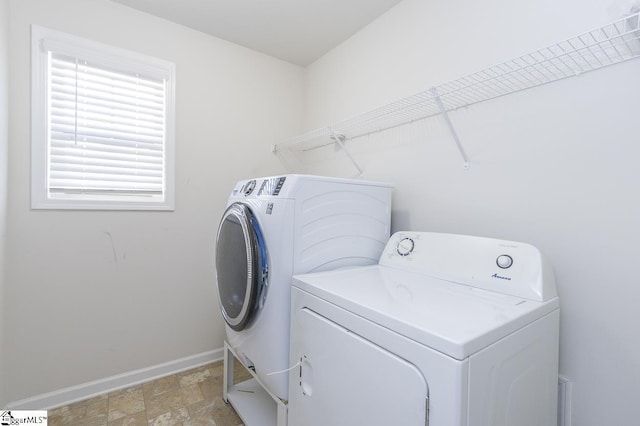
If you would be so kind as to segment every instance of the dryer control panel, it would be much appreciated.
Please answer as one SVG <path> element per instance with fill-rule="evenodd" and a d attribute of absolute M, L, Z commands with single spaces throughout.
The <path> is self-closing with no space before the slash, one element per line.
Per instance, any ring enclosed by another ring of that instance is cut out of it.
<path fill-rule="evenodd" d="M 502 240 L 464 235 L 423 232 L 397 232 L 390 237 L 380 260 L 380 264 L 479 288 L 538 301 L 545 301 L 557 296 L 553 273 L 538 249 L 528 244 Z"/>
<path fill-rule="evenodd" d="M 240 195 L 245 197 L 266 196 L 278 196 L 286 180 L 286 176 L 277 177 L 253 179 L 239 182 L 234 189 L 231 195 L 232 197 Z"/>
<path fill-rule="evenodd" d="M 277 177 L 275 178 L 271 178 L 263 180 L 257 195 L 259 196 L 263 195 L 278 196 L 284 184 L 286 177 Z"/>

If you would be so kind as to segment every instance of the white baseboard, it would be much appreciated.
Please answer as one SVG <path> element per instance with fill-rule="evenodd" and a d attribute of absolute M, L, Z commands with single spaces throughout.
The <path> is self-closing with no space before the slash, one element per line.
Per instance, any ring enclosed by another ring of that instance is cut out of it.
<path fill-rule="evenodd" d="M 203 365 L 223 359 L 224 348 L 205 352 L 145 368 L 101 379 L 35 396 L 9 403 L 5 408 L 17 410 L 47 410 L 90 398 L 95 396 L 136 385 Z"/>

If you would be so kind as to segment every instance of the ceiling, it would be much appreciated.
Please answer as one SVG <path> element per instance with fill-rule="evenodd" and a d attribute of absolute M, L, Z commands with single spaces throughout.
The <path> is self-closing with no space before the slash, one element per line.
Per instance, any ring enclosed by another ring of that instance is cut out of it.
<path fill-rule="evenodd" d="M 116 2 L 272 56 L 302 66 L 308 65 L 351 36 L 402 0 L 200 0 L 111 0 Z"/>

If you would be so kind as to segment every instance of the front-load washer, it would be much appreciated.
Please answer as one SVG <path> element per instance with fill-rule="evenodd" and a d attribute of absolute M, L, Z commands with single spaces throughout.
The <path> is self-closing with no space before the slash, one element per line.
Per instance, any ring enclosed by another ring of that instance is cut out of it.
<path fill-rule="evenodd" d="M 522 243 L 459 235 L 400 231 L 391 237 L 377 265 L 320 273 L 298 275 L 293 278 L 292 308 L 291 361 L 299 365 L 290 374 L 288 419 L 291 426 L 401 425 L 408 426 L 548 426 L 556 425 L 558 375 L 559 305 L 553 274 L 536 248 Z"/>
<path fill-rule="evenodd" d="M 290 326 L 289 322 L 291 278 L 293 274 L 334 269 L 346 266 L 376 264 L 389 236 L 392 185 L 382 183 L 305 175 L 286 175 L 245 180 L 237 183 L 231 194 L 217 232 L 215 261 L 219 304 L 226 323 L 227 342 L 244 365 L 256 374 L 262 386 L 279 398 L 286 400 L 288 391 L 287 372 L 277 373 L 288 368 Z"/>

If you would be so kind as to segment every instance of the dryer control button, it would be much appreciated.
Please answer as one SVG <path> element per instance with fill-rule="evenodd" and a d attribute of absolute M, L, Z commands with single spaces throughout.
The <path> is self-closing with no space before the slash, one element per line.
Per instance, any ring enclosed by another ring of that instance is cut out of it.
<path fill-rule="evenodd" d="M 506 269 L 512 266 L 513 262 L 513 260 L 511 256 L 507 255 L 501 255 L 497 257 L 496 262 L 497 266 L 498 266 L 503 269 Z"/>
<path fill-rule="evenodd" d="M 249 180 L 251 181 L 247 182 L 243 190 L 243 194 L 246 196 L 250 195 L 252 193 L 256 186 L 256 181 L 254 180 Z"/>
<path fill-rule="evenodd" d="M 397 253 L 401 256 L 407 256 L 412 253 L 415 247 L 415 243 L 413 239 L 409 237 L 405 237 L 400 240 L 397 244 L 396 249 Z"/>

